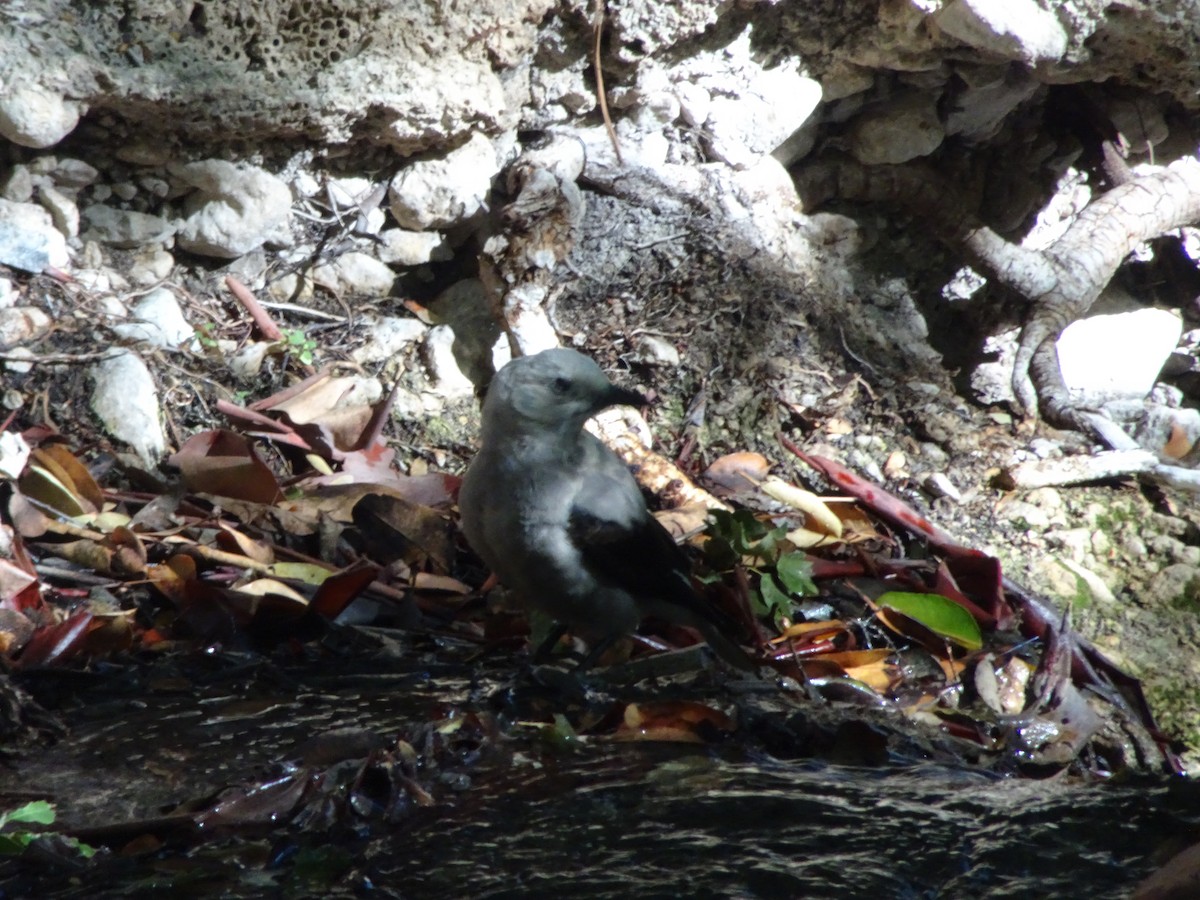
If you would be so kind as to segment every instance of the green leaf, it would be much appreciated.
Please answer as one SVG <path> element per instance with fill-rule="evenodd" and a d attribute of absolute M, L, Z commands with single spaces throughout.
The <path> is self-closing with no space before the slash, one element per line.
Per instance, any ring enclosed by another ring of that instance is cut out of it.
<path fill-rule="evenodd" d="M 732 515 L 742 538 L 744 552 L 748 552 L 753 544 L 764 538 L 768 532 L 768 527 L 763 523 L 748 509 L 739 509 Z"/>
<path fill-rule="evenodd" d="M 16 834 L 6 834 L 0 835 L 0 857 L 7 857 L 20 856 L 26 847 L 31 841 L 34 835 L 28 832 L 24 832 Z"/>
<path fill-rule="evenodd" d="M 777 544 L 782 534 L 775 531 L 769 531 L 748 550 L 751 555 L 765 563 L 770 563 L 778 553 Z"/>
<path fill-rule="evenodd" d="M 887 592 L 878 598 L 876 603 L 880 606 L 892 609 L 916 621 L 934 633 L 969 650 L 979 649 L 982 645 L 982 636 L 978 623 L 964 608 L 945 597 L 934 594 L 899 592 Z"/>
<path fill-rule="evenodd" d="M 718 571 L 725 571 L 733 569 L 740 557 L 727 538 L 720 536 L 714 536 L 708 538 L 704 545 L 703 550 L 706 561 L 711 568 Z"/>
<path fill-rule="evenodd" d="M 770 574 L 764 574 L 760 583 L 762 599 L 768 611 L 774 616 L 791 614 L 792 609 L 792 602 L 790 597 L 780 589 L 775 580 Z"/>
<path fill-rule="evenodd" d="M 530 610 L 529 615 L 531 645 L 535 648 L 540 648 L 557 626 L 553 618 L 538 610 Z"/>
<path fill-rule="evenodd" d="M 295 579 L 311 585 L 319 585 L 335 573 L 327 568 L 316 564 L 297 562 L 281 561 L 274 563 L 271 567 L 271 573 L 277 577 Z"/>
<path fill-rule="evenodd" d="M 0 815 L 0 828 L 9 823 L 30 823 L 42 825 L 48 825 L 54 823 L 56 814 L 53 807 L 48 801 L 38 800 L 26 804 L 8 813 Z"/>
<path fill-rule="evenodd" d="M 812 566 L 806 555 L 800 552 L 793 552 L 782 555 L 778 560 L 776 566 L 776 573 L 784 586 L 793 594 L 797 596 L 810 596 L 818 594 L 818 590 L 812 579 Z"/>

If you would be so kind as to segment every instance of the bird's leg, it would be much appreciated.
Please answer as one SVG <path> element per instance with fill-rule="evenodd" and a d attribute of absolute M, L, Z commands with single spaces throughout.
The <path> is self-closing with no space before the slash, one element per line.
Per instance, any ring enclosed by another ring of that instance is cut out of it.
<path fill-rule="evenodd" d="M 620 631 L 608 635 L 597 642 L 575 668 L 575 674 L 582 674 L 591 668 L 613 645 L 621 636 Z"/>
<path fill-rule="evenodd" d="M 544 640 L 538 645 L 533 654 L 532 660 L 535 665 L 547 662 L 553 654 L 553 650 L 568 630 L 567 624 L 556 623 L 551 629 Z"/>

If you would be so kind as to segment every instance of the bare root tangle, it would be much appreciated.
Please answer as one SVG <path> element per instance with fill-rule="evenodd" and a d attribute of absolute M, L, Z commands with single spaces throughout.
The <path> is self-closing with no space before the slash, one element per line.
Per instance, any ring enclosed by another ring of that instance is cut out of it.
<path fill-rule="evenodd" d="M 1023 326 L 1012 378 L 1013 390 L 1026 417 L 1037 417 L 1039 397 L 1042 412 L 1053 425 L 1080 428 L 1082 420 L 1075 413 L 1063 385 L 1053 344 L 1066 326 L 1086 314 L 1128 254 L 1140 243 L 1200 219 L 1200 161 L 1185 157 L 1160 170 L 1136 177 L 1093 200 L 1059 239 L 1042 251 L 1032 251 L 1009 242 L 968 213 L 953 186 L 924 165 L 867 167 L 849 160 L 825 162 L 803 168 L 796 176 L 797 188 L 807 210 L 836 196 L 840 199 L 892 203 L 931 219 L 943 240 L 961 245 L 993 277 L 1030 301 L 1033 307 Z"/>
<path fill-rule="evenodd" d="M 1038 395 L 1049 402 L 1047 412 L 1061 417 L 1055 424 L 1074 424 L 1061 381 L 1054 387 L 1033 382 L 1039 371 L 1029 366 L 1040 348 L 1049 343 L 1047 354 L 1066 325 L 1085 314 L 1109 282 L 1126 256 L 1140 243 L 1200 219 L 1200 161 L 1186 157 L 1157 172 L 1143 175 L 1100 196 L 1082 211 L 1070 228 L 1051 246 L 1040 254 L 1056 277 L 1052 287 L 1046 294 L 1032 298 L 1036 304 L 1022 331 L 1013 374 L 1013 388 L 1027 415 L 1036 415 Z"/>

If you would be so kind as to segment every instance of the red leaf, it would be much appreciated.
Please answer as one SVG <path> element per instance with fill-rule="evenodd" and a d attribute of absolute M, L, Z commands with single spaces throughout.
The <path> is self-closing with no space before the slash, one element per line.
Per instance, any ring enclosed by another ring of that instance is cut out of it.
<path fill-rule="evenodd" d="M 62 622 L 42 628 L 33 635 L 16 662 L 18 668 L 43 667 L 62 663 L 77 655 L 83 648 L 93 617 L 92 613 L 87 611 L 78 611 Z"/>

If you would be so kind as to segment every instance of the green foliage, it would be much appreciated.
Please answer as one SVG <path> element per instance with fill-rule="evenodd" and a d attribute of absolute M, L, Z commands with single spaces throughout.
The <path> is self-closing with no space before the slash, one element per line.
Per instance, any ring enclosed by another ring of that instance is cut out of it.
<path fill-rule="evenodd" d="M 218 341 L 215 335 L 216 330 L 214 325 L 210 323 L 202 323 L 196 326 L 195 332 L 201 348 L 207 351 L 218 349 Z"/>
<path fill-rule="evenodd" d="M 317 347 L 316 341 L 301 330 L 302 329 L 286 329 L 282 331 L 285 347 L 296 355 L 297 359 L 302 363 L 308 365 L 312 365 Z"/>
<path fill-rule="evenodd" d="M 811 565 L 803 552 L 784 551 L 785 526 L 772 527 L 760 520 L 751 511 L 742 509 L 734 512 L 713 511 L 706 531 L 705 556 L 709 566 L 716 572 L 729 572 L 741 563 L 757 576 L 757 586 L 752 581 L 751 601 L 757 614 L 771 616 L 776 622 L 792 616 L 794 598 L 816 594 L 817 590 L 811 578 Z"/>
<path fill-rule="evenodd" d="M 876 602 L 879 606 L 894 610 L 916 621 L 934 633 L 968 650 L 976 650 L 982 647 L 982 636 L 979 625 L 972 615 L 960 605 L 941 595 L 893 591 L 882 594 Z"/>
<path fill-rule="evenodd" d="M 56 815 L 51 804 L 45 801 L 33 801 L 7 813 L 0 813 L 0 856 L 20 856 L 29 844 L 46 832 L 18 829 L 3 831 L 8 825 L 15 824 L 50 825 L 55 821 Z M 95 854 L 95 848 L 71 838 L 63 837 L 64 842 L 75 848 L 82 857 L 89 858 Z"/>

